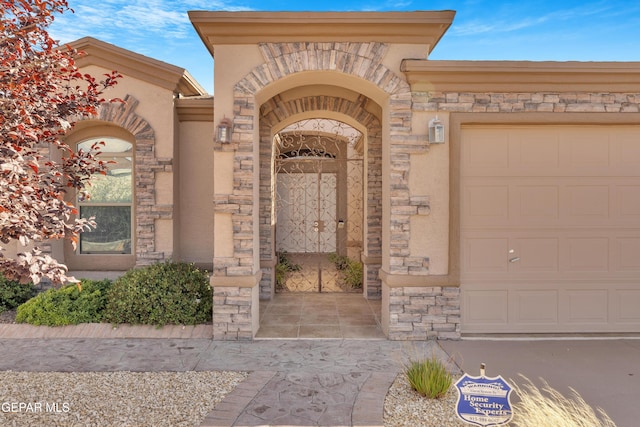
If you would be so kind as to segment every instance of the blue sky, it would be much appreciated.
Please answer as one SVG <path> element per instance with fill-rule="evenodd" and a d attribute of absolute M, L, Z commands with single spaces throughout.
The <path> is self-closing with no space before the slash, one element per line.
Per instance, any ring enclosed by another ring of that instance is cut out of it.
<path fill-rule="evenodd" d="M 456 10 L 456 16 L 450 28 L 431 55 L 429 59 L 442 60 L 629 61 L 640 61 L 640 2 L 633 0 L 515 0 L 511 1 L 491 0 L 326 0 L 309 3 L 279 0 L 137 0 L 67 0 L 75 13 L 68 13 L 57 18 L 50 30 L 51 36 L 64 43 L 89 35 L 132 51 L 187 69 L 209 93 L 213 93 L 213 60 L 194 30 L 186 13 L 191 10 L 262 11 L 381 11 Z"/>

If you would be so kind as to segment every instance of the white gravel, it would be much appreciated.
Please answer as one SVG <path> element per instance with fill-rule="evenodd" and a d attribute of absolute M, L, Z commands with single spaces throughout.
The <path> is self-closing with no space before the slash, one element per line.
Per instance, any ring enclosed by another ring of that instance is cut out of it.
<path fill-rule="evenodd" d="M 77 373 L 47 372 L 7 372 L 0 372 L 0 426 L 66 427 L 83 426 L 154 427 L 169 426 L 174 427 L 199 426 L 208 413 L 248 375 L 243 372 L 218 371 L 196 372 L 99 372 Z M 457 419 L 455 408 L 457 396 L 454 386 L 442 399 L 427 399 L 411 389 L 404 375 L 400 374 L 389 389 L 384 405 L 384 427 L 462 427 L 466 425 Z"/>
<path fill-rule="evenodd" d="M 0 372 L 0 426 L 11 426 L 62 426 L 66 427 L 81 426 L 155 427 L 166 426 L 198 426 L 212 409 L 219 402 L 246 377 L 246 373 L 232 372 L 117 372 L 64 373 L 58 372 L 8 372 Z"/>
<path fill-rule="evenodd" d="M 455 412 L 455 408 L 457 401 L 457 393 L 453 384 L 458 379 L 454 379 L 452 385 L 446 395 L 439 399 L 429 399 L 422 396 L 411 388 L 404 374 L 400 374 L 389 389 L 384 406 L 384 427 L 459 427 L 468 425 L 459 420 Z"/>

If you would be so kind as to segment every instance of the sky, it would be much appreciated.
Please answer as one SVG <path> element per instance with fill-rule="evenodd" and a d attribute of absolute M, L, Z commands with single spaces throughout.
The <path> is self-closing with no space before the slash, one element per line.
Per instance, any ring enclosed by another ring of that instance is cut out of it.
<path fill-rule="evenodd" d="M 64 43 L 91 36 L 118 46 L 186 69 L 209 93 L 213 93 L 213 60 L 188 19 L 187 10 L 242 11 L 382 11 L 455 10 L 456 15 L 451 26 L 428 58 L 434 60 L 517 60 L 552 61 L 640 61 L 640 1 L 636 0 L 403 0 L 327 0 L 310 2 L 274 0 L 138 0 L 67 0 L 74 12 L 58 16 L 49 30 L 53 38 Z"/>

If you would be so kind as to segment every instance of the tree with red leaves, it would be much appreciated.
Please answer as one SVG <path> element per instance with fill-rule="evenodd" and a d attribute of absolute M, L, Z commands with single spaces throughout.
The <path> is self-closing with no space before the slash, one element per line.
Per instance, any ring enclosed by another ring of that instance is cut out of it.
<path fill-rule="evenodd" d="M 8 279 L 38 283 L 45 277 L 57 284 L 76 280 L 67 276 L 67 268 L 37 246 L 50 239 L 69 239 L 75 247 L 80 232 L 95 227 L 93 220 L 77 218 L 77 208 L 64 199 L 67 191 L 72 191 L 81 199 L 87 196 L 86 189 L 92 174 L 106 173 L 106 164 L 97 158 L 100 147 L 97 143 L 89 152 L 75 151 L 61 139 L 78 119 L 95 115 L 100 105 L 106 102 L 102 97 L 104 90 L 116 84 L 121 76 L 116 72 L 107 73 L 99 80 L 88 74 L 82 74 L 74 63 L 80 53 L 66 46 L 61 46 L 50 37 L 47 30 L 57 14 L 72 11 L 65 0 L 0 0 L 0 136 L 0 242 L 5 245 L 18 243 L 25 249 L 14 258 L 7 257 L 0 245 L 0 270 Z"/>

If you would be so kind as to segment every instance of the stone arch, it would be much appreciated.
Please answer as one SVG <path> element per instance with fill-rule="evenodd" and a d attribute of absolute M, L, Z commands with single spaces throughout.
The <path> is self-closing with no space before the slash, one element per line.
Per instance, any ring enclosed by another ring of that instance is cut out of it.
<path fill-rule="evenodd" d="M 277 95 L 263 104 L 260 109 L 260 177 L 271 177 L 271 160 L 273 144 L 273 128 L 284 121 L 308 113 L 316 113 L 320 116 L 327 113 L 352 119 L 365 129 L 367 141 L 365 159 L 367 166 L 366 184 L 368 204 L 365 210 L 366 233 L 363 237 L 365 257 L 365 288 L 367 298 L 381 298 L 381 285 L 378 274 L 382 252 L 381 242 L 382 202 L 382 129 L 380 120 L 377 116 L 366 110 L 365 106 L 370 99 L 360 94 L 355 101 L 334 96 L 316 95 L 286 100 Z M 273 275 L 271 271 L 275 262 L 273 229 L 271 223 L 271 190 L 272 182 L 268 179 L 260 179 L 260 252 L 262 275 L 260 286 L 260 294 L 263 299 L 271 297 Z"/>
<path fill-rule="evenodd" d="M 302 43 L 260 43 L 259 48 L 265 60 L 263 64 L 256 67 L 234 86 L 234 180 L 233 197 L 217 197 L 214 201 L 216 212 L 230 212 L 233 216 L 234 238 L 234 252 L 232 258 L 214 259 L 214 276 L 252 276 L 256 274 L 255 261 L 258 257 L 249 237 L 260 231 L 254 229 L 252 215 L 254 204 L 250 194 L 254 194 L 253 183 L 254 158 L 253 149 L 255 131 L 256 95 L 265 92 L 274 83 L 287 77 L 310 71 L 331 72 L 354 77 L 384 93 L 388 100 L 385 115 L 388 119 L 389 139 L 392 155 L 396 144 L 401 152 L 407 139 L 411 139 L 412 98 L 409 84 L 381 62 L 389 48 L 385 43 L 371 42 L 367 43 L 337 42 L 324 43 L 316 42 Z M 390 212 L 390 219 L 399 232 L 390 236 L 394 243 L 389 253 L 392 258 L 391 273 L 402 273 L 407 269 L 404 258 L 408 252 L 410 223 L 408 214 Z M 409 205 L 408 174 L 404 164 L 391 162 L 390 175 L 400 177 L 392 184 L 396 190 L 391 196 L 391 205 Z M 327 83 L 326 79 L 315 83 Z"/>
<path fill-rule="evenodd" d="M 155 219 L 173 219 L 173 205 L 156 205 L 156 172 L 172 171 L 172 159 L 161 159 L 156 157 L 154 148 L 156 143 L 154 130 L 149 122 L 134 111 L 140 102 L 131 95 L 127 95 L 122 103 L 105 103 L 99 108 L 96 116 L 78 120 L 96 120 L 116 125 L 126 130 L 132 134 L 135 140 L 135 184 L 135 213 L 136 231 L 135 259 L 136 265 L 145 265 L 171 258 L 173 253 L 156 251 L 155 232 Z"/>

